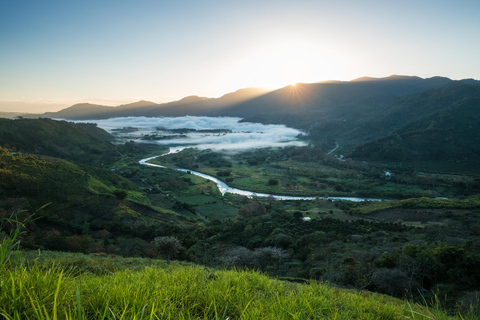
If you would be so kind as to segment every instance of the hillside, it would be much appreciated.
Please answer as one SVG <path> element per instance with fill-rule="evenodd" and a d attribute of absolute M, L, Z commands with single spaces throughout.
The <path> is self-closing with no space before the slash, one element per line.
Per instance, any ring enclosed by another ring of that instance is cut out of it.
<path fill-rule="evenodd" d="M 396 101 L 377 119 L 366 123 L 349 134 L 353 136 L 362 134 L 361 130 L 375 132 L 387 136 L 356 148 L 350 156 L 357 158 L 384 161 L 461 161 L 480 161 L 480 150 L 478 146 L 480 142 L 480 133 L 478 129 L 480 125 L 480 85 L 468 85 L 460 82 L 450 84 L 442 88 L 434 89 Z"/>
<path fill-rule="evenodd" d="M 9 150 L 0 147 L 0 212 L 20 212 L 23 217 L 46 205 L 37 215 L 38 220 L 28 223 L 29 237 L 22 242 L 23 247 L 34 249 L 40 248 L 53 250 L 86 252 L 93 250 L 128 255 L 137 255 L 148 256 L 151 248 L 150 242 L 156 235 L 176 233 L 180 230 L 197 228 L 196 224 L 190 222 L 170 210 L 153 207 L 143 192 L 132 182 L 108 170 L 79 165 L 63 160 L 41 156 L 14 154 Z"/>
<path fill-rule="evenodd" d="M 450 316 L 434 307 L 430 308 L 373 293 L 332 288 L 326 284 L 313 282 L 306 284 L 299 284 L 276 280 L 253 271 L 219 271 L 193 265 L 166 265 L 151 259 L 124 259 L 72 254 L 32 253 L 16 257 L 27 257 L 28 269 L 14 264 L 0 267 L 0 276 L 9 280 L 2 284 L 0 295 L 0 312 L 9 319 L 29 319 L 33 318 L 54 319 L 58 318 L 71 319 L 142 319 L 146 318 L 167 319 L 363 319 L 475 319 L 466 312 L 461 316 Z"/>
<path fill-rule="evenodd" d="M 99 128 L 94 124 L 84 124 L 78 125 L 64 121 L 57 121 L 43 118 L 41 119 L 18 119 L 14 120 L 0 119 L 0 146 L 13 149 L 18 152 L 39 154 L 67 159 L 72 161 L 95 166 L 110 164 L 118 160 L 120 156 L 120 151 L 110 142 L 114 139 L 110 134 Z"/>
<path fill-rule="evenodd" d="M 321 280 L 343 287 L 369 290 L 419 301 L 433 299 L 435 295 L 448 294 L 447 307 L 452 308 L 478 288 L 480 259 L 479 253 L 478 176 L 470 174 L 435 174 L 394 167 L 388 178 L 383 170 L 391 170 L 381 165 L 352 161 L 340 161 L 313 146 L 252 150 L 232 155 L 188 149 L 160 159 L 167 166 L 190 168 L 216 176 L 230 184 L 249 190 L 280 194 L 284 192 L 299 194 L 309 191 L 320 198 L 310 201 L 276 201 L 230 194 L 222 195 L 213 182 L 185 172 L 142 166 L 137 159 L 164 153 L 165 148 L 128 142 L 116 147 L 120 159 L 111 165 L 95 167 L 42 154 L 41 147 L 36 156 L 0 148 L 0 227 L 9 232 L 8 217 L 12 214 L 22 221 L 34 214 L 19 237 L 23 249 L 50 250 L 155 258 L 160 251 L 152 240 L 156 237 L 174 236 L 182 243 L 174 258 L 214 268 L 255 268 L 272 276 L 292 278 L 296 281 Z M 80 137 L 64 134 L 68 146 L 89 135 L 82 128 L 66 122 L 45 119 L 31 120 L 21 119 L 5 123 L 24 123 L 24 127 L 16 132 L 23 143 L 38 141 L 31 132 L 40 126 L 46 133 L 60 128 L 78 133 Z M 395 199 L 427 197 L 394 202 L 369 202 L 331 201 L 326 197 L 335 196 L 376 196 Z M 437 196 L 461 197 L 465 200 L 435 200 Z M 85 124 L 85 128 L 93 132 L 105 134 L 93 125 Z M 92 157 L 96 155 L 95 149 L 81 149 Z"/>

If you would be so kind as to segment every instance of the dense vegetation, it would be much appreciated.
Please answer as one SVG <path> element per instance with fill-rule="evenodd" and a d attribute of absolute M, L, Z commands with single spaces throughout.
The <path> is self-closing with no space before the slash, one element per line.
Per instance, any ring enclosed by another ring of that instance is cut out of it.
<path fill-rule="evenodd" d="M 320 300 L 336 292 L 338 299 L 355 299 L 362 297 L 317 284 L 299 285 L 314 280 L 342 287 L 374 291 L 427 304 L 434 303 L 455 313 L 477 315 L 480 259 L 480 208 L 478 175 L 461 170 L 447 174 L 427 170 L 422 171 L 395 164 L 366 163 L 325 154 L 320 147 L 302 147 L 248 151 L 232 155 L 191 149 L 159 159 L 162 164 L 184 167 L 214 175 L 232 185 L 261 192 L 320 196 L 316 201 L 278 201 L 221 194 L 212 182 L 187 173 L 138 165 L 137 159 L 165 152 L 161 147 L 130 142 L 115 146 L 106 141 L 110 137 L 94 126 L 88 126 L 89 130 L 98 131 L 92 139 L 92 133 L 65 122 L 22 120 L 11 121 L 45 127 L 41 132 L 53 132 L 52 125 L 76 132 L 76 141 L 95 141 L 108 144 L 116 162 L 94 162 L 95 166 L 58 158 L 40 148 L 33 148 L 37 155 L 16 151 L 38 142 L 37 138 L 21 136 L 0 148 L 0 198 L 1 240 L 9 242 L 13 234 L 20 240 L 22 250 L 79 252 L 98 256 L 53 255 L 59 266 L 51 267 L 39 257 L 27 256 L 26 261 L 6 265 L 2 270 L 2 278 L 8 279 L 9 291 L 2 290 L 4 301 L 17 296 L 8 304 L 0 304 L 11 317 L 20 310 L 30 310 L 17 318 L 33 316 L 35 311 L 53 313 L 55 304 L 59 314 L 71 313 L 71 317 L 78 317 L 77 310 L 91 317 L 110 310 L 115 314 L 141 315 L 142 310 L 153 310 L 163 317 L 176 312 L 188 317 L 255 318 L 261 313 L 284 318 L 289 311 L 301 318 L 300 312 L 308 312 L 310 318 L 334 317 L 340 303 L 346 303 L 338 317 L 352 318 L 361 306 L 360 318 L 399 318 L 407 308 L 401 302 L 387 313 L 379 303 L 370 302 L 349 304 L 340 300 L 322 307 Z M 192 262 L 212 269 L 175 267 L 168 268 L 157 260 L 122 260 L 118 256 L 173 259 Z M 405 200 L 355 203 L 326 199 L 334 195 L 394 198 Z M 175 284 L 182 277 L 193 279 L 190 287 L 170 286 L 174 291 L 156 289 L 148 278 Z M 255 269 L 287 282 L 273 281 L 252 272 L 219 272 L 218 268 Z M 153 265 L 145 270 L 118 270 L 116 262 Z M 22 233 L 15 235 L 15 226 L 5 222 L 15 212 L 25 228 Z M 237 287 L 253 294 L 247 302 L 234 294 Z M 160 291 L 170 303 L 161 307 L 152 299 Z M 255 279 L 263 284 L 259 287 L 242 286 L 242 279 Z M 199 287 L 213 292 L 202 300 L 197 296 Z M 31 300 L 22 289 L 32 287 L 37 288 Z M 129 275 L 138 280 L 138 288 L 127 281 Z M 458 197 L 460 199 L 435 199 L 436 196 Z M 87 154 L 99 155 L 90 149 L 80 149 Z M 178 300 L 174 297 L 193 297 L 191 301 Z M 431 317 L 427 309 L 414 309 Z M 283 304 L 283 298 L 295 304 Z M 163 245 L 175 243 L 174 248 Z M 286 290 L 274 293 L 269 290 Z"/>
<path fill-rule="evenodd" d="M 96 124 L 81 124 L 77 125 L 64 121 L 56 121 L 49 119 L 25 119 L 9 120 L 0 118 L 0 146 L 10 148 L 15 152 L 33 153 L 51 156 L 65 159 L 89 165 L 98 166 L 102 164 L 110 164 L 120 159 L 120 154 L 116 147 L 107 141 L 113 139 L 113 137 L 101 129 L 96 127 Z"/>

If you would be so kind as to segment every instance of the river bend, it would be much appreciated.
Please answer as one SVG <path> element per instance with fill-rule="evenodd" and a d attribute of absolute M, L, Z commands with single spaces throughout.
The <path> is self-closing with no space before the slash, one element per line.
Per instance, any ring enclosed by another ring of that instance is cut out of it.
<path fill-rule="evenodd" d="M 244 190 L 231 187 L 222 181 L 212 176 L 199 172 L 187 169 L 179 168 L 170 168 L 160 165 L 154 164 L 147 162 L 155 158 L 182 151 L 186 147 L 172 147 L 167 153 L 160 155 L 146 158 L 139 160 L 139 164 L 165 169 L 171 169 L 175 170 L 189 173 L 209 180 L 215 182 L 219 190 L 222 194 L 229 193 L 241 195 L 246 196 L 250 198 L 255 197 L 272 198 L 276 200 L 305 200 L 326 199 L 323 197 L 299 196 L 274 195 L 262 193 L 258 193 L 251 191 Z M 329 200 L 345 200 L 357 202 L 368 201 L 382 201 L 382 199 L 370 198 L 344 197 L 328 197 Z"/>

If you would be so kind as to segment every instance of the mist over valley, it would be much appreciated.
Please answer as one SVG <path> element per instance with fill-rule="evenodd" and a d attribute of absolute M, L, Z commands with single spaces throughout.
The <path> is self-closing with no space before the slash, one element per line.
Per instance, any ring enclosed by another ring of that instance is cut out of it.
<path fill-rule="evenodd" d="M 240 122 L 241 118 L 235 117 L 206 117 L 186 116 L 184 117 L 130 117 L 95 120 L 89 120 L 84 122 L 92 122 L 111 133 L 117 138 L 119 143 L 132 140 L 141 143 L 151 143 L 175 146 L 186 145 L 200 149 L 224 150 L 235 151 L 257 148 L 294 146 L 306 145 L 304 141 L 299 141 L 297 136 L 306 134 L 298 129 L 289 128 L 284 125 L 266 125 L 258 123 Z"/>

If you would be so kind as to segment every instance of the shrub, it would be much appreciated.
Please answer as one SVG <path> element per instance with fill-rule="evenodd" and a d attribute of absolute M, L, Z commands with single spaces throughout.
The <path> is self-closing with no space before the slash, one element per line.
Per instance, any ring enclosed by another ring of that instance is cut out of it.
<path fill-rule="evenodd" d="M 271 186 L 278 185 L 279 181 L 275 179 L 271 178 L 273 179 L 269 179 L 268 184 L 269 185 Z"/>
<path fill-rule="evenodd" d="M 223 170 L 225 171 L 219 171 L 217 172 L 217 176 L 222 177 L 228 177 L 230 175 L 231 171 L 227 170 Z"/>
<path fill-rule="evenodd" d="M 128 194 L 126 190 L 120 189 L 116 189 L 113 193 L 116 198 L 120 200 L 124 200 L 127 196 Z"/>
<path fill-rule="evenodd" d="M 173 255 L 177 253 L 180 249 L 182 245 L 181 241 L 177 238 L 173 236 L 166 236 L 162 237 L 156 237 L 152 242 L 157 248 L 164 256 L 166 259 L 168 264 L 170 264 L 170 261 Z"/>
<path fill-rule="evenodd" d="M 398 269 L 392 269 L 382 268 L 375 271 L 372 276 L 371 280 L 376 286 L 378 291 L 392 296 L 403 296 L 409 292 L 410 286 L 410 280 L 404 272 Z"/>

